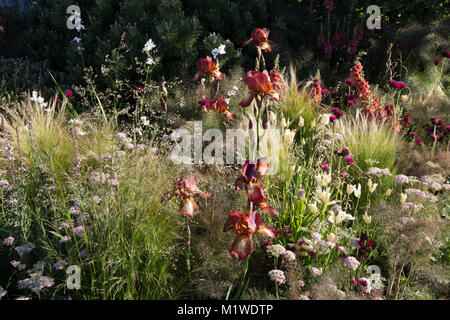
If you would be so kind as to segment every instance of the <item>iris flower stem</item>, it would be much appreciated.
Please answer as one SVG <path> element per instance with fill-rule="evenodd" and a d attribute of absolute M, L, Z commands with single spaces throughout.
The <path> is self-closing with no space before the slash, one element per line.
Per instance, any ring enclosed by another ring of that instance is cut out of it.
<path fill-rule="evenodd" d="M 191 265 L 190 261 L 191 251 L 191 241 L 190 243 L 191 237 L 191 233 L 190 229 L 189 222 L 188 218 L 186 218 L 186 234 L 187 238 L 186 243 L 186 263 L 187 267 L 189 284 L 192 285 L 192 280 Z M 191 298 L 193 299 L 192 295 Z"/>

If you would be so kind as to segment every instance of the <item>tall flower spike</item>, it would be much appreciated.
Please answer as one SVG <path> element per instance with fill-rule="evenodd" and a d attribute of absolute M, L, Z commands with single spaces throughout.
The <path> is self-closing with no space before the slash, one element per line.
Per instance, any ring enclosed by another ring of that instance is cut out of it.
<path fill-rule="evenodd" d="M 265 70 L 262 72 L 252 70 L 246 73 L 244 80 L 245 84 L 247 85 L 250 92 L 247 95 L 239 104 L 243 107 L 247 107 L 251 104 L 257 93 L 263 96 L 268 95 L 275 101 L 280 101 L 280 96 L 278 92 L 274 90 L 274 88 L 269 75 L 267 71 Z"/>
<path fill-rule="evenodd" d="M 248 160 L 244 162 L 242 170 L 242 175 L 236 179 L 235 184 L 236 191 L 245 190 L 247 194 L 248 200 L 253 203 L 255 209 L 260 209 L 265 212 L 275 217 L 277 213 L 275 209 L 271 207 L 267 204 L 267 199 L 264 195 L 264 188 L 260 184 L 260 182 L 263 178 L 268 173 L 270 169 L 266 158 L 260 158 L 256 163 Z"/>
<path fill-rule="evenodd" d="M 229 213 L 228 222 L 224 227 L 224 232 L 228 231 L 234 228 L 236 232 L 236 236 L 231 248 L 230 254 L 237 259 L 241 260 L 247 258 L 251 252 L 253 247 L 253 234 L 257 232 L 265 235 L 271 238 L 275 238 L 275 233 L 270 229 L 262 225 L 262 218 L 260 214 L 256 212 L 241 212 L 236 210 Z"/>
<path fill-rule="evenodd" d="M 256 45 L 257 49 L 266 51 L 267 52 L 271 52 L 271 47 L 268 41 L 269 31 L 267 28 L 256 28 L 252 31 L 251 35 L 251 39 L 247 40 L 242 43 L 242 47 L 247 45 L 251 42 L 253 41 Z"/>

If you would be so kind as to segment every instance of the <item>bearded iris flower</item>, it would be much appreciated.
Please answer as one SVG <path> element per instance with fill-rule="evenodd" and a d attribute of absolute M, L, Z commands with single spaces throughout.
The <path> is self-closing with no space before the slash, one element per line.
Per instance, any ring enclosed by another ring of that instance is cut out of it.
<path fill-rule="evenodd" d="M 202 112 L 206 112 L 211 111 L 215 112 L 219 114 L 223 114 L 230 121 L 232 121 L 236 119 L 236 115 L 228 110 L 228 104 L 223 97 L 222 95 L 219 100 L 218 98 L 213 98 L 212 100 L 208 101 L 207 99 L 203 99 L 199 100 L 199 102 L 202 106 Z"/>
<path fill-rule="evenodd" d="M 255 209 L 259 208 L 263 211 L 268 213 L 273 216 L 276 216 L 276 210 L 267 204 L 267 199 L 264 195 L 264 190 L 260 183 L 262 179 L 269 171 L 269 166 L 265 157 L 260 159 L 259 158 L 255 164 L 254 161 L 248 160 L 244 162 L 242 170 L 242 176 L 238 177 L 235 182 L 235 188 L 237 191 L 244 190 L 246 191 L 249 201 L 253 203 Z"/>
<path fill-rule="evenodd" d="M 271 238 L 275 238 L 275 233 L 270 229 L 262 225 L 262 218 L 260 214 L 254 211 L 252 212 L 241 212 L 236 210 L 229 213 L 228 222 L 224 227 L 224 233 L 234 228 L 236 232 L 236 236 L 231 248 L 230 253 L 234 258 L 241 260 L 248 257 L 253 247 L 253 240 L 252 238 L 254 233 L 261 233 Z"/>
<path fill-rule="evenodd" d="M 251 104 L 257 93 L 263 96 L 268 95 L 275 101 L 280 101 L 280 95 L 275 89 L 268 72 L 265 70 L 262 72 L 251 70 L 245 75 L 244 81 L 250 91 L 244 99 L 239 103 L 243 107 L 247 107 Z M 277 78 L 272 74 L 272 78 L 273 78 L 275 82 Z M 279 83 L 277 82 L 275 87 L 279 87 Z"/>
<path fill-rule="evenodd" d="M 182 216 L 193 217 L 199 210 L 198 206 L 194 199 L 194 195 L 199 195 L 205 199 L 210 197 L 210 194 L 203 193 L 198 187 L 196 183 L 196 179 L 193 177 L 188 178 L 190 179 L 178 178 L 174 180 L 174 190 L 164 195 L 163 200 L 169 199 L 174 196 L 178 196 L 181 198 L 179 214 Z"/>
<path fill-rule="evenodd" d="M 267 52 L 271 52 L 271 47 L 268 41 L 269 31 L 267 28 L 256 28 L 252 31 L 251 36 L 251 38 L 242 43 L 242 47 L 247 45 L 251 42 L 253 41 L 255 43 L 258 50 L 263 50 Z"/>
<path fill-rule="evenodd" d="M 197 72 L 194 76 L 192 80 L 193 81 L 199 81 L 202 76 L 208 77 L 212 82 L 214 78 L 218 81 L 219 81 L 223 80 L 225 76 L 224 74 L 220 72 L 216 62 L 213 61 L 211 57 L 207 56 L 206 58 L 202 58 L 198 59 L 197 64 Z"/>

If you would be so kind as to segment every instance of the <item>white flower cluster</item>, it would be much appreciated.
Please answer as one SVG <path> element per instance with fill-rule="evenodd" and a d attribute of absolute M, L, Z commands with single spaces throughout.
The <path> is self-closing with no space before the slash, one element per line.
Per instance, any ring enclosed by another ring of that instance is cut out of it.
<path fill-rule="evenodd" d="M 228 91 L 227 95 L 231 97 L 232 96 L 233 96 L 237 95 L 237 91 L 239 91 L 239 88 L 235 85 Z"/>
<path fill-rule="evenodd" d="M 219 47 L 212 50 L 211 53 L 213 55 L 214 59 L 219 55 L 224 55 L 226 53 L 225 50 L 225 45 L 221 44 L 223 45 L 220 45 Z"/>
<path fill-rule="evenodd" d="M 33 91 L 32 93 L 32 97 L 30 97 L 30 100 L 37 103 L 42 107 L 44 108 L 47 107 L 48 103 L 44 102 L 44 97 L 43 99 L 40 95 L 39 97 L 37 91 Z M 45 110 L 48 111 L 48 109 Z"/>
<path fill-rule="evenodd" d="M 352 256 L 347 256 L 343 261 L 346 266 L 350 269 L 355 270 L 359 267 L 360 263 L 356 258 Z"/>
<path fill-rule="evenodd" d="M 331 223 L 336 225 L 342 223 L 342 222 L 346 222 L 351 220 L 355 220 L 355 218 L 351 215 L 343 211 L 338 211 L 337 215 L 336 213 L 332 211 L 329 211 L 330 215 L 328 217 L 328 221 Z"/>
<path fill-rule="evenodd" d="M 410 196 L 414 196 L 422 200 L 429 200 L 434 203 L 435 202 L 437 202 L 438 198 L 435 196 L 429 193 L 422 191 L 418 189 L 410 188 L 404 190 L 406 194 L 407 194 Z"/>
<path fill-rule="evenodd" d="M 275 282 L 279 284 L 282 284 L 286 282 L 286 278 L 284 272 L 281 270 L 274 269 L 274 270 L 269 271 L 268 273 L 270 280 Z"/>
<path fill-rule="evenodd" d="M 409 179 L 406 175 L 400 174 L 401 175 L 397 175 L 394 177 L 394 181 L 400 184 L 407 184 L 409 183 Z"/>
<path fill-rule="evenodd" d="M 267 253 L 277 258 L 285 254 L 286 250 L 282 245 L 278 244 L 274 244 L 267 247 Z"/>
<path fill-rule="evenodd" d="M 82 23 L 81 17 L 81 13 L 78 11 L 74 11 L 72 15 L 76 17 L 74 23 L 76 25 L 75 29 L 79 32 L 85 29 L 85 27 Z"/>
<path fill-rule="evenodd" d="M 153 65 L 157 63 L 157 59 L 154 58 L 150 56 L 150 51 L 152 51 L 155 47 L 156 49 L 156 45 L 151 38 L 145 44 L 143 50 L 142 48 L 142 52 L 147 54 L 148 56 L 146 62 L 147 65 Z"/>
<path fill-rule="evenodd" d="M 144 52 L 148 53 L 156 47 L 156 44 L 152 41 L 154 40 L 150 39 L 145 43 L 143 50 L 142 49 L 143 54 Z"/>
<path fill-rule="evenodd" d="M 390 176 L 391 174 L 389 168 L 381 169 L 377 167 L 372 167 L 368 169 L 367 173 L 370 175 L 374 175 L 378 177 L 381 177 L 382 175 L 386 175 Z"/>
<path fill-rule="evenodd" d="M 50 277 L 44 276 L 38 276 L 40 277 L 35 277 L 27 278 L 18 282 L 18 288 L 21 289 L 28 289 L 34 292 L 35 293 L 39 293 L 42 289 L 46 288 L 51 287 L 54 285 L 54 279 Z"/>
<path fill-rule="evenodd" d="M 35 245 L 31 243 L 26 243 L 22 245 L 15 248 L 16 252 L 18 253 L 20 257 L 22 257 L 24 253 L 28 253 L 32 251 L 35 247 Z"/>

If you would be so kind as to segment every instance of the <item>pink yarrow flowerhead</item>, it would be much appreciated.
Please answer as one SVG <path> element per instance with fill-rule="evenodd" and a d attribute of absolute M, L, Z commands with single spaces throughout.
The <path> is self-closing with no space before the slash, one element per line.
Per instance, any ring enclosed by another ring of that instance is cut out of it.
<path fill-rule="evenodd" d="M 15 240 L 12 236 L 8 236 L 10 237 L 5 238 L 3 242 L 4 245 L 7 246 L 11 246 Z"/>

